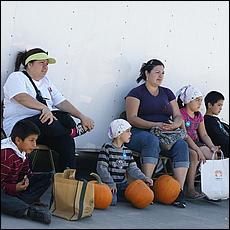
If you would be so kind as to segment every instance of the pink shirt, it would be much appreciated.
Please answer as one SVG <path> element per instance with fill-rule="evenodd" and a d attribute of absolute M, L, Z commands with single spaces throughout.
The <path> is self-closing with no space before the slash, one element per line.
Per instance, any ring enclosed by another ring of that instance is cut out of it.
<path fill-rule="evenodd" d="M 199 125 L 203 120 L 203 117 L 201 113 L 199 111 L 197 117 L 196 115 L 192 118 L 187 112 L 186 108 L 184 107 L 180 109 L 180 111 L 182 115 L 182 117 L 185 122 L 185 126 L 188 134 L 192 139 L 194 141 L 199 141 L 198 132 L 197 133 Z"/>

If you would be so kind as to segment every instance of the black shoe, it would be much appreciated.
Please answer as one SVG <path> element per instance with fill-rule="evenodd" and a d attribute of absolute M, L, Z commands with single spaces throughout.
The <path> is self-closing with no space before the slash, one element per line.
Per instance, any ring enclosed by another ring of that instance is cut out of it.
<path fill-rule="evenodd" d="M 27 216 L 31 219 L 35 221 L 41 222 L 46 224 L 50 224 L 51 222 L 51 215 L 48 210 L 42 210 L 34 207 L 30 207 L 27 213 Z"/>
<path fill-rule="evenodd" d="M 186 204 L 184 200 L 184 194 L 183 190 L 181 190 L 177 198 L 174 202 L 173 205 L 180 208 L 185 208 L 186 206 Z"/>

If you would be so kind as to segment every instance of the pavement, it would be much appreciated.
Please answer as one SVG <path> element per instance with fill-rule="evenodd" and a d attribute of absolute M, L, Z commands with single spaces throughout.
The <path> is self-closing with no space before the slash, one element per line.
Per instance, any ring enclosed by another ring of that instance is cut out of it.
<path fill-rule="evenodd" d="M 194 200 L 192 201 L 187 201 L 187 205 L 186 208 L 178 208 L 171 205 L 164 205 L 159 203 L 155 203 L 143 209 L 137 209 L 127 202 L 120 202 L 115 206 L 111 206 L 104 210 L 94 209 L 92 216 L 75 221 L 68 221 L 58 217 L 52 216 L 51 224 L 47 225 L 27 219 L 20 219 L 3 214 L 1 214 L 1 229 L 229 229 L 229 200 L 224 200 L 220 202 L 213 202 L 205 200 Z M 51 192 L 51 188 L 42 196 L 42 202 L 48 202 Z"/>
<path fill-rule="evenodd" d="M 51 224 L 47 225 L 27 219 L 19 219 L 5 214 L 1 214 L 1 229 L 229 229 L 229 199 L 218 202 L 210 202 L 212 201 L 202 200 L 186 200 L 187 205 L 186 208 L 178 208 L 171 205 L 165 205 L 156 202 L 143 209 L 137 209 L 127 202 L 120 202 L 115 206 L 111 206 L 104 210 L 94 209 L 92 216 L 75 221 L 68 221 L 58 217 L 52 216 Z M 84 155 L 84 157 L 79 157 L 77 162 L 78 164 L 78 172 L 81 171 L 83 176 L 88 175 L 90 171 L 95 170 L 95 155 Z M 46 202 L 48 205 L 51 192 L 51 188 L 49 188 L 46 193 L 42 196 L 41 201 Z"/>

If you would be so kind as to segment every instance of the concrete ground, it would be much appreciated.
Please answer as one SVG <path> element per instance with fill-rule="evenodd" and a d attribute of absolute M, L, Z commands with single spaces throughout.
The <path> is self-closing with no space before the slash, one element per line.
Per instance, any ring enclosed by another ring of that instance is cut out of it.
<path fill-rule="evenodd" d="M 229 200 L 225 200 L 220 202 L 211 202 L 206 200 L 192 201 L 187 201 L 187 207 L 184 209 L 178 208 L 170 205 L 166 205 L 155 203 L 144 209 L 139 209 L 135 208 L 129 203 L 121 202 L 116 205 L 118 206 L 111 206 L 107 209 L 103 210 L 94 209 L 92 216 L 76 221 L 69 221 L 53 216 L 52 217 L 51 225 L 46 225 L 41 223 L 32 221 L 28 219 L 18 219 L 1 213 L 1 229 L 229 229 Z M 77 173 L 82 172 L 82 176 L 86 177 L 90 172 L 95 171 L 95 154 L 84 154 L 84 157 L 78 157 L 77 164 Z M 42 196 L 42 201 L 48 202 L 51 192 L 51 188 Z"/>
<path fill-rule="evenodd" d="M 144 209 L 139 209 L 135 208 L 129 203 L 121 202 L 116 206 L 111 206 L 107 209 L 103 210 L 94 209 L 92 216 L 76 221 L 68 221 L 58 217 L 52 216 L 52 220 L 50 225 L 46 225 L 41 223 L 32 221 L 28 219 L 18 219 L 1 213 L 1 229 L 229 229 L 229 200 L 218 202 L 212 202 L 204 200 L 200 200 L 198 201 L 187 201 L 187 207 L 184 209 L 174 207 L 174 206 L 155 203 Z M 48 202 L 51 190 L 48 190 L 42 198 L 42 201 Z"/>

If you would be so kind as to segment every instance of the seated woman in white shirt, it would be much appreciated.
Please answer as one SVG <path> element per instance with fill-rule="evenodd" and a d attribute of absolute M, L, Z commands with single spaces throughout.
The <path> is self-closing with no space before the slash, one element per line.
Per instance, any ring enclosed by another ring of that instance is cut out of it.
<path fill-rule="evenodd" d="M 18 121 L 24 119 L 29 119 L 37 125 L 41 131 L 37 144 L 45 144 L 60 154 L 60 168 L 56 171 L 63 171 L 66 167 L 75 168 L 75 143 L 73 138 L 93 129 L 94 128 L 94 124 L 93 120 L 82 113 L 64 97 L 46 75 L 48 70 L 48 64 L 54 64 L 56 60 L 50 57 L 47 52 L 39 48 L 35 48 L 28 51 L 18 53 L 15 64 L 15 72 L 11 73 L 7 79 L 3 87 L 4 93 L 3 127 L 3 128 L 7 136 L 9 136 L 14 124 Z M 79 128 L 71 117 L 79 118 L 81 122 L 81 126 Z M 52 110 L 55 108 L 62 111 L 68 112 L 71 116 L 64 114 L 57 113 Z M 25 67 L 23 71 L 19 71 L 21 66 Z"/>

